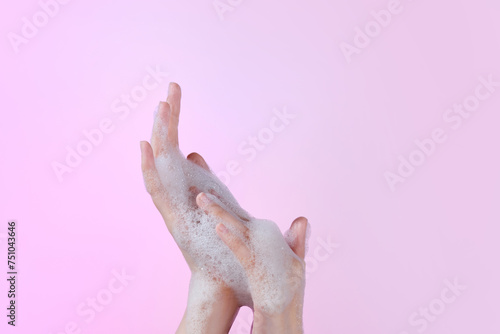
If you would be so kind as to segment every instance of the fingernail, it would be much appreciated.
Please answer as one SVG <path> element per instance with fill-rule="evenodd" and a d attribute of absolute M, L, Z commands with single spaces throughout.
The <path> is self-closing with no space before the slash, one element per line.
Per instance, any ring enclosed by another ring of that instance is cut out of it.
<path fill-rule="evenodd" d="M 208 206 L 211 202 L 211 201 L 205 193 L 201 193 L 201 195 L 199 197 L 201 206 L 204 207 Z"/>
<path fill-rule="evenodd" d="M 173 92 L 174 82 L 170 82 L 169 84 L 168 91 L 168 95 L 172 94 Z"/>
<path fill-rule="evenodd" d="M 225 234 L 226 232 L 227 234 L 228 230 L 225 226 L 226 225 L 221 224 L 220 223 L 218 227 L 220 232 Z"/>
<path fill-rule="evenodd" d="M 170 112 L 170 106 L 168 102 L 166 101 L 160 101 L 159 104 L 158 109 L 158 113 L 165 113 L 164 117 L 166 115 L 168 120 L 168 116 Z"/>

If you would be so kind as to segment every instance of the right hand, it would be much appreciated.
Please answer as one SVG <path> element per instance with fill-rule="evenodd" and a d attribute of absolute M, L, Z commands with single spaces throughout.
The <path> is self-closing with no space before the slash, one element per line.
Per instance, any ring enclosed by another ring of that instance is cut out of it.
<path fill-rule="evenodd" d="M 307 237 L 308 222 L 306 218 L 300 217 L 293 221 L 283 240 L 293 254 L 291 262 L 286 268 L 286 277 L 283 282 L 282 277 L 273 275 L 266 266 L 271 258 L 275 261 L 287 263 L 289 255 L 285 252 L 269 252 L 273 248 L 257 249 L 254 237 L 249 229 L 240 219 L 224 209 L 201 192 L 196 199 L 197 203 L 207 214 L 217 217 L 220 222 L 216 227 L 217 234 L 234 254 L 243 267 L 247 276 L 253 301 L 254 319 L 252 333 L 285 333 L 290 334 L 303 333 L 302 316 L 305 282 L 305 257 Z M 269 292 L 269 287 L 278 287 L 279 294 L 275 295 L 262 292 Z"/>

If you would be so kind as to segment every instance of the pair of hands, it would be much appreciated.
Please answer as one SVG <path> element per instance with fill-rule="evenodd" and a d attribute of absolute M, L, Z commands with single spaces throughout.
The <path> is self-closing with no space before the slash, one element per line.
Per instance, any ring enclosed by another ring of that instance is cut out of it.
<path fill-rule="evenodd" d="M 223 190 L 211 189 L 209 194 L 198 191 L 204 187 L 195 185 L 189 188 L 190 210 L 199 210 L 217 221 L 216 230 L 217 235 L 232 252 L 241 265 L 246 276 L 252 300 L 250 306 L 254 312 L 253 333 L 302 333 L 302 314 L 305 280 L 305 266 L 306 238 L 308 223 L 306 219 L 302 217 L 295 219 L 283 238 L 293 254 L 292 261 L 287 276 L 283 293 L 289 297 L 280 299 L 279 308 L 271 310 L 266 305 L 266 296 L 262 296 L 262 285 L 277 279 L 262 266 L 262 258 L 281 256 L 276 254 L 266 254 L 265 250 L 256 248 L 255 238 L 248 225 L 251 218 L 245 211 L 225 206 L 225 197 L 233 195 L 224 194 Z M 157 167 L 157 160 L 179 152 L 178 130 L 181 95 L 180 87 L 174 83 L 170 83 L 166 102 L 160 102 L 155 118 L 151 142 L 141 141 L 142 169 L 146 188 L 171 233 L 178 244 L 192 272 L 190 288 L 190 298 L 193 290 L 200 290 L 199 276 L 203 269 L 195 257 L 200 255 L 190 252 L 189 245 L 178 241 L 175 236 L 187 222 L 185 216 L 180 215 L 173 191 L 162 180 L 162 176 Z M 208 311 L 203 314 L 203 333 L 228 333 L 242 303 L 236 292 L 223 280 L 214 280 L 215 290 L 210 288 L 201 308 Z M 192 333 L 189 315 L 194 307 L 189 302 L 177 333 Z M 185 159 L 210 173 L 210 169 L 201 155 L 191 152 Z"/>

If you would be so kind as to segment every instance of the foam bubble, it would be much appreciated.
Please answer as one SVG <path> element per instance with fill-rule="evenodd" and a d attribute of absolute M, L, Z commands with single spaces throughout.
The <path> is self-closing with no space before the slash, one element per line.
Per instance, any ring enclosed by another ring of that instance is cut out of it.
<path fill-rule="evenodd" d="M 276 224 L 272 221 L 255 219 L 240 206 L 229 190 L 214 174 L 187 160 L 179 149 L 170 149 L 154 159 L 163 187 L 167 191 L 163 195 L 173 206 L 173 215 L 176 221 L 171 232 L 182 251 L 195 261 L 195 267 L 200 270 L 193 273 L 188 301 L 190 311 L 188 315 L 189 333 L 203 333 L 203 320 L 213 303 L 210 299 L 214 290 L 214 282 L 222 281 L 235 291 L 238 302 L 242 305 L 252 307 L 257 303 L 268 313 L 279 312 L 281 306 L 290 302 L 293 297 L 287 291 L 287 285 L 296 275 L 294 271 L 301 272 L 292 266 L 298 258 L 289 247 Z M 218 236 L 215 228 L 219 221 L 198 208 L 195 201 L 196 194 L 204 192 L 225 209 L 240 218 L 249 229 L 249 245 L 255 252 L 255 268 L 252 274 L 260 278 L 256 280 L 248 279 L 241 265 L 234 255 Z M 166 131 L 161 134 L 166 141 Z M 165 131 L 164 127 L 158 130 Z M 155 127 L 159 125 L 155 121 Z"/>

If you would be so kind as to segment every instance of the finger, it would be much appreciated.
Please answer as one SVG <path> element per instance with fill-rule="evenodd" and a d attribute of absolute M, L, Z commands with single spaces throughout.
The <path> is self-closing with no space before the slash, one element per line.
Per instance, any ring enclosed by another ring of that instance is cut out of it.
<path fill-rule="evenodd" d="M 200 192 L 199 189 L 195 186 L 190 186 L 192 187 L 189 187 L 188 191 L 189 189 L 189 192 L 194 196 L 192 197 L 196 197 Z"/>
<path fill-rule="evenodd" d="M 192 154 L 188 155 L 187 159 L 190 160 L 204 168 L 208 171 L 210 171 L 209 167 L 208 166 L 204 160 L 199 154 L 195 153 L 190 153 Z M 208 192 L 209 193 L 215 197 L 221 202 L 225 204 L 228 202 L 218 193 L 213 189 L 209 189 Z M 249 221 L 249 219 L 235 212 L 234 214 L 242 221 L 247 222 Z M 200 161 L 196 161 L 193 159 L 198 159 L 198 157 L 202 160 Z M 194 156 L 196 155 L 199 157 Z"/>
<path fill-rule="evenodd" d="M 227 204 L 227 201 L 219 194 L 213 189 L 210 189 L 208 192 L 212 195 L 216 197 L 221 202 L 225 204 Z M 235 212 L 234 213 L 240 220 L 245 222 L 249 222 L 249 219 L 246 218 L 239 214 Z"/>
<path fill-rule="evenodd" d="M 216 227 L 216 231 L 218 235 L 221 239 L 229 248 L 233 253 L 241 264 L 245 270 L 249 270 L 253 267 L 252 254 L 249 248 L 240 236 L 237 235 L 230 231 L 223 223 L 219 223 Z"/>
<path fill-rule="evenodd" d="M 245 238 L 248 237 L 248 229 L 241 221 L 212 200 L 206 194 L 202 192 L 196 197 L 196 201 L 199 207 L 204 210 L 208 214 L 214 216 L 220 219 L 228 228 L 232 228 L 241 233 Z"/>
<path fill-rule="evenodd" d="M 196 199 L 197 195 L 201 192 L 200 191 L 197 186 L 192 186 L 188 188 L 189 192 L 189 197 L 188 199 L 190 208 L 191 207 L 195 207 L 197 206 Z"/>
<path fill-rule="evenodd" d="M 168 126 L 168 139 L 169 143 L 175 147 L 178 147 L 179 144 L 178 139 L 178 130 L 179 120 L 181 101 L 181 91 L 180 87 L 177 83 L 171 82 L 169 85 L 167 101 L 170 106 L 171 111 Z"/>
<path fill-rule="evenodd" d="M 187 160 L 188 160 L 194 163 L 208 171 L 210 171 L 210 169 L 209 167 L 202 156 L 195 152 L 193 152 L 187 156 Z"/>
<path fill-rule="evenodd" d="M 162 203 L 160 197 L 163 192 L 163 188 L 158 173 L 156 169 L 153 152 L 151 145 L 146 141 L 140 141 L 141 153 L 141 166 L 145 185 L 148 192 L 152 197 L 154 202 Z"/>
<path fill-rule="evenodd" d="M 151 143 L 154 155 L 156 157 L 166 152 L 168 148 L 168 143 L 167 139 L 169 119 L 171 112 L 169 104 L 167 102 L 159 101 L 158 111 L 155 118 L 153 128 Z"/>
<path fill-rule="evenodd" d="M 302 259 L 306 258 L 305 257 L 307 240 L 308 232 L 308 224 L 309 226 L 308 220 L 304 217 L 298 217 L 293 221 L 289 230 L 285 234 L 285 238 L 288 244 L 294 253 Z"/>

